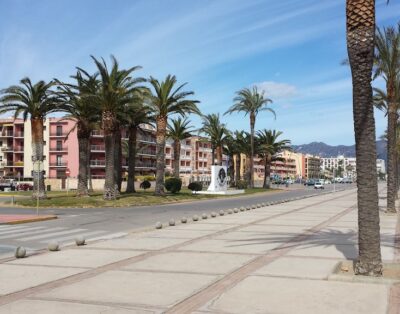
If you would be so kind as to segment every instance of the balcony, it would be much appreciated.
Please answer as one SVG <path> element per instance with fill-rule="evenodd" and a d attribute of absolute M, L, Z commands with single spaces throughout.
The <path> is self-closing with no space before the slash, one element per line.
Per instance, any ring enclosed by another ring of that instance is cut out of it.
<path fill-rule="evenodd" d="M 138 142 L 150 143 L 155 144 L 156 144 L 156 142 L 155 138 L 153 138 L 148 136 L 144 136 L 142 137 L 138 137 Z"/>
<path fill-rule="evenodd" d="M 68 150 L 68 149 L 67 145 L 63 145 L 61 146 L 51 147 L 49 148 L 49 152 L 67 152 Z"/>
<path fill-rule="evenodd" d="M 0 137 L 14 137 L 14 133 L 10 131 L 4 131 L 0 133 Z"/>
<path fill-rule="evenodd" d="M 24 162 L 22 161 L 15 161 L 14 164 L 15 167 L 24 167 Z"/>
<path fill-rule="evenodd" d="M 137 162 L 136 164 L 136 168 L 140 168 L 141 169 L 145 168 L 150 169 L 155 169 L 156 167 L 156 163 L 149 163 Z"/>
<path fill-rule="evenodd" d="M 14 136 L 16 138 L 24 138 L 24 132 L 16 132 Z"/>
<path fill-rule="evenodd" d="M 59 167 L 63 168 L 67 167 L 68 163 L 63 161 L 59 162 L 50 162 L 50 167 Z"/>
<path fill-rule="evenodd" d="M 105 167 L 105 160 L 90 160 L 90 167 Z"/>
<path fill-rule="evenodd" d="M 12 161 L 5 161 L 0 163 L 1 167 L 12 167 L 14 166 Z"/>
<path fill-rule="evenodd" d="M 68 132 L 50 132 L 50 137 L 66 137 L 68 134 Z"/>
<path fill-rule="evenodd" d="M 1 146 L 1 151 L 4 152 L 13 152 L 14 150 L 12 146 L 3 146 L 2 148 Z"/>
<path fill-rule="evenodd" d="M 186 160 L 190 161 L 191 160 L 191 156 L 189 155 L 181 155 L 180 158 L 180 160 Z"/>
<path fill-rule="evenodd" d="M 104 137 L 104 132 L 99 130 L 94 130 L 93 132 L 92 130 L 91 136 L 94 137 Z"/>
<path fill-rule="evenodd" d="M 91 152 L 105 152 L 105 146 L 103 145 L 92 145 L 90 146 Z"/>
<path fill-rule="evenodd" d="M 151 156 L 155 157 L 156 155 L 156 151 L 154 150 L 148 150 L 144 149 L 140 150 L 140 148 L 137 154 L 140 155 Z"/>
<path fill-rule="evenodd" d="M 14 146 L 13 151 L 16 153 L 23 153 L 24 151 L 24 147 L 22 146 Z"/>

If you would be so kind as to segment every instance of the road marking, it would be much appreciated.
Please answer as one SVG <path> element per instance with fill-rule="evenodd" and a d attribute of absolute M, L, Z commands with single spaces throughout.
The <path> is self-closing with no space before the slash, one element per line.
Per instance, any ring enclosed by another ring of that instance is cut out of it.
<path fill-rule="evenodd" d="M 2 236 L 1 235 L 14 234 L 20 233 L 18 232 L 24 233 L 35 230 L 41 229 L 45 229 L 45 227 L 32 227 L 30 228 L 20 229 L 14 230 L 2 231 L 0 232 L 0 238 L 2 238 Z"/>
<path fill-rule="evenodd" d="M 57 227 L 53 228 L 43 229 L 32 231 L 26 231 L 16 234 L 11 234 L 3 236 L 0 236 L 0 239 L 8 239 L 13 238 L 18 241 L 19 239 L 18 237 L 36 234 L 40 234 L 46 233 L 52 231 L 56 231 L 65 230 L 65 228 L 60 227 Z"/>
<path fill-rule="evenodd" d="M 56 236 L 61 235 L 75 233 L 76 233 L 88 230 L 86 229 L 74 229 L 65 231 L 58 232 L 54 232 L 36 236 L 23 238 L 17 239 L 20 241 L 29 241 L 42 239 L 52 237 L 50 238 L 55 238 Z"/>

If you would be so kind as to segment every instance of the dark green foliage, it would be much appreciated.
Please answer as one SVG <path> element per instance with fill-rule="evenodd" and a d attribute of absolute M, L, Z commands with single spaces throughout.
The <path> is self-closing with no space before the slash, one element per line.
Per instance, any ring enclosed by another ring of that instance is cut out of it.
<path fill-rule="evenodd" d="M 140 184 L 140 188 L 144 189 L 145 190 L 151 187 L 151 183 L 147 180 L 145 180 Z"/>
<path fill-rule="evenodd" d="M 165 181 L 165 186 L 166 190 L 174 194 L 179 192 L 181 190 L 182 184 L 182 180 L 178 178 L 171 177 Z"/>
<path fill-rule="evenodd" d="M 203 187 L 203 186 L 202 182 L 194 181 L 196 182 L 191 182 L 188 186 L 188 188 L 189 190 L 197 192 L 197 191 L 201 191 Z"/>
<path fill-rule="evenodd" d="M 248 182 L 244 180 L 239 180 L 237 183 L 237 189 L 246 189 L 248 186 Z"/>

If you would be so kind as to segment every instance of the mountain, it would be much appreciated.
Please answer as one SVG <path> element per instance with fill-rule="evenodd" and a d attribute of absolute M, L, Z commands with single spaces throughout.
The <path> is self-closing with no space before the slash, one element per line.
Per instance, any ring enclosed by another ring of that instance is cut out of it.
<path fill-rule="evenodd" d="M 322 142 L 312 142 L 312 143 L 300 145 L 292 145 L 293 150 L 297 152 L 308 154 L 315 155 L 322 157 L 336 157 L 339 155 L 343 155 L 346 157 L 355 157 L 355 145 L 345 146 L 347 145 L 342 145 L 334 146 L 328 145 Z M 383 140 L 376 141 L 377 153 L 377 158 L 387 160 L 386 142 Z"/>

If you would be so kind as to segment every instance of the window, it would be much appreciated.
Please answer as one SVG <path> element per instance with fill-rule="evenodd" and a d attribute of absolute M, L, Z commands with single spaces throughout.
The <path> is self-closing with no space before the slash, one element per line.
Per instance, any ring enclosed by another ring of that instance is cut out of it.
<path fill-rule="evenodd" d="M 57 166 L 61 166 L 62 164 L 62 155 L 57 155 L 56 158 L 56 162 Z"/>
<path fill-rule="evenodd" d="M 56 127 L 56 135 L 58 136 L 62 136 L 62 127 L 63 126 L 59 125 L 57 126 Z"/>
<path fill-rule="evenodd" d="M 56 146 L 57 151 L 61 151 L 62 149 L 62 141 L 57 141 Z"/>

